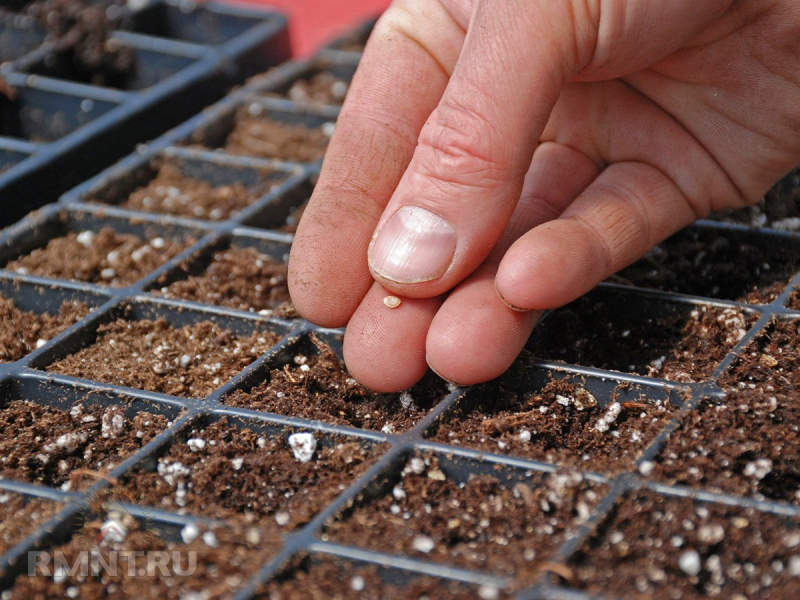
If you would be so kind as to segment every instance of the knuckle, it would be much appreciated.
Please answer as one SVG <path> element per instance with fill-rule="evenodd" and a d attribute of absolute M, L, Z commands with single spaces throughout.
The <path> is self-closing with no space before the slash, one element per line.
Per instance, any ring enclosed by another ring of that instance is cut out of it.
<path fill-rule="evenodd" d="M 475 110 L 450 100 L 443 100 L 421 132 L 414 157 L 415 166 L 420 173 L 430 178 L 444 182 L 475 187 L 492 187 L 510 179 L 512 168 L 504 158 L 497 136 L 490 122 Z"/>

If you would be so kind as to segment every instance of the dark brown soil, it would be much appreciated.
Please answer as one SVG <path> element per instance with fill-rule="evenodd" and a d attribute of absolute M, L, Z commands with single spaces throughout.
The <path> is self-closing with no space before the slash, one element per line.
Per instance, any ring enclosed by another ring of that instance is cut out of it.
<path fill-rule="evenodd" d="M 0 557 L 54 516 L 63 506 L 57 502 L 0 491 Z"/>
<path fill-rule="evenodd" d="M 98 232 L 86 231 L 79 233 L 71 232 L 61 237 L 50 240 L 47 245 L 8 263 L 5 268 L 14 272 L 54 278 L 73 280 L 116 287 L 131 285 L 181 252 L 196 240 L 190 239 L 183 241 L 158 237 L 143 239 L 135 235 L 118 233 L 108 228 L 103 228 Z"/>
<path fill-rule="evenodd" d="M 794 231 L 800 231 L 800 168 L 795 170 L 775 185 L 756 206 L 741 209 L 714 217 L 719 220 L 744 224 L 751 227 L 758 228 L 767 227 L 781 230 Z"/>
<path fill-rule="evenodd" d="M 20 575 L 11 591 L 11 598 L 61 598 L 76 597 L 89 599 L 112 598 L 165 598 L 174 599 L 230 597 L 277 552 L 281 544 L 279 536 L 253 528 L 230 527 L 198 528 L 190 544 L 168 541 L 134 522 L 121 542 L 105 538 L 100 544 L 94 543 L 102 533 L 102 519 L 88 522 L 69 542 L 52 549 L 63 554 L 68 568 L 78 564 L 73 573 L 63 573 L 62 577 L 52 577 L 52 569 L 30 576 Z M 99 574 L 92 574 L 88 557 L 96 553 L 98 564 L 118 565 L 116 569 L 98 568 Z M 166 553 L 160 566 L 155 552 Z M 80 575 L 84 563 L 87 575 Z"/>
<path fill-rule="evenodd" d="M 607 597 L 662 598 L 709 597 L 732 598 L 795 598 L 797 590 L 797 575 L 800 571 L 800 528 L 796 522 L 751 509 L 715 504 L 694 503 L 691 499 L 659 496 L 648 492 L 640 492 L 624 499 L 609 520 L 573 559 L 574 584 L 593 593 L 600 593 Z"/>
<path fill-rule="evenodd" d="M 549 474 L 533 472 L 525 477 L 525 482 L 504 481 L 490 474 L 473 477 L 463 484 L 448 477 L 440 467 L 435 457 L 418 455 L 409 460 L 402 472 L 400 481 L 389 494 L 365 505 L 357 506 L 353 512 L 326 526 L 323 539 L 364 547 L 370 550 L 409 555 L 419 559 L 512 577 L 517 584 L 529 584 L 541 573 L 553 550 L 557 548 L 573 525 L 586 518 L 599 499 L 597 491 L 578 473 Z"/>
<path fill-rule="evenodd" d="M 313 129 L 272 120 L 260 114 L 252 115 L 248 106 L 238 112 L 234 129 L 228 136 L 224 148 L 228 152 L 232 154 L 280 159 L 290 161 L 311 162 L 322 159 L 330 138 L 321 128 Z"/>
<path fill-rule="evenodd" d="M 51 315 L 47 312 L 40 314 L 22 310 L 16 307 L 13 301 L 0 295 L 0 362 L 10 362 L 19 360 L 75 323 L 88 314 L 89 310 L 85 303 L 66 301 L 62 304 L 57 314 Z"/>
<path fill-rule="evenodd" d="M 290 300 L 287 282 L 287 266 L 285 262 L 277 260 L 250 247 L 243 247 L 233 244 L 229 248 L 215 252 L 206 259 L 206 267 L 201 273 L 176 281 L 167 287 L 161 288 L 161 292 L 168 297 L 179 298 L 253 312 L 272 311 Z M 185 267 L 197 273 L 197 265 Z"/>
<path fill-rule="evenodd" d="M 160 165 L 157 175 L 149 184 L 134 191 L 120 206 L 127 209 L 158 213 L 164 213 L 216 221 L 232 218 L 261 196 L 267 193 L 274 183 L 265 182 L 254 188 L 248 188 L 240 183 L 229 185 L 214 186 L 207 182 L 186 176 L 176 164 L 165 162 Z"/>
<path fill-rule="evenodd" d="M 800 310 L 800 291 L 794 291 L 790 296 L 787 306 L 791 309 L 796 310 Z"/>
<path fill-rule="evenodd" d="M 98 381 L 184 397 L 203 398 L 231 379 L 274 345 L 280 337 L 275 334 L 257 331 L 250 335 L 239 335 L 208 321 L 176 328 L 162 318 L 154 321 L 146 320 L 132 321 L 121 319 L 100 326 L 95 343 L 49 366 L 47 371 Z"/>
<path fill-rule="evenodd" d="M 666 424 L 677 409 L 667 402 L 649 400 L 643 395 L 636 401 L 618 401 L 614 398 L 607 406 L 600 405 L 595 397 L 581 385 L 561 380 L 550 381 L 541 391 L 520 393 L 505 386 L 519 374 L 512 371 L 499 381 L 482 386 L 463 399 L 440 420 L 433 439 L 442 443 L 464 446 L 489 452 L 566 465 L 592 471 L 615 472 L 630 470 L 634 462 Z"/>
<path fill-rule="evenodd" d="M 308 205 L 308 199 L 301 204 L 301 205 L 294 209 L 286 219 L 285 224 L 279 228 L 279 231 L 295 234 L 296 232 L 300 221 Z"/>
<path fill-rule="evenodd" d="M 362 600 L 418 600 L 422 598 L 440 599 L 457 598 L 480 598 L 479 591 L 463 583 L 421 575 L 414 577 L 409 576 L 410 581 L 405 585 L 394 584 L 384 580 L 376 566 L 355 563 L 331 556 L 309 558 L 305 557 L 280 573 L 276 577 L 260 588 L 255 598 L 274 600 L 325 600 L 329 598 L 350 598 Z M 500 591 L 493 589 L 481 589 L 484 598 L 501 598 Z M 391 572 L 394 580 L 405 578 L 403 572 Z"/>
<path fill-rule="evenodd" d="M 136 67 L 133 53 L 130 48 L 123 47 L 109 39 L 114 27 L 114 21 L 108 17 L 108 12 L 103 4 L 84 3 L 74 0 L 42 0 L 28 4 L 22 13 L 37 19 L 48 34 L 47 41 L 52 44 L 52 51 L 45 59 L 44 68 L 59 66 L 59 71 L 67 71 L 69 79 L 96 85 L 125 88 L 127 80 L 133 75 Z M 67 76 L 57 71 L 49 74 L 55 76 Z"/>
<path fill-rule="evenodd" d="M 237 429 L 223 420 L 205 427 L 192 429 L 186 442 L 177 443 L 159 460 L 157 472 L 134 472 L 126 477 L 121 491 L 132 496 L 140 504 L 183 513 L 259 522 L 261 527 L 277 527 L 287 531 L 304 525 L 333 500 L 374 462 L 380 452 L 370 452 L 357 442 L 345 438 L 319 439 L 314 455 L 309 462 L 300 462 L 287 442 L 287 436 L 260 433 L 247 428 Z"/>
<path fill-rule="evenodd" d="M 611 278 L 614 282 L 687 294 L 759 304 L 769 303 L 777 298 L 800 267 L 800 243 L 794 239 L 780 242 L 718 231 L 690 228 L 679 233 L 653 249 L 642 259 Z"/>
<path fill-rule="evenodd" d="M 44 406 L 28 401 L 12 400 L 0 412 L 0 474 L 3 478 L 24 481 L 66 489 L 81 489 L 97 482 L 92 473 L 80 473 L 87 470 L 97 473 L 107 473 L 168 427 L 169 423 L 165 417 L 143 412 L 134 417 L 126 416 L 123 409 L 117 406 L 106 407 L 78 402 L 68 411 Z"/>
<path fill-rule="evenodd" d="M 401 394 L 380 394 L 372 393 L 352 379 L 332 349 L 323 342 L 313 338 L 318 353 L 296 355 L 292 363 L 272 370 L 267 380 L 247 392 L 238 390 L 221 400 L 227 405 L 344 425 L 392 433 L 408 430 L 423 418 L 448 392 L 443 381 L 431 373 L 412 389 Z"/>
<path fill-rule="evenodd" d="M 745 334 L 755 318 L 733 308 L 725 309 L 701 305 L 693 305 L 630 306 L 623 308 L 616 304 L 588 295 L 551 314 L 534 331 L 528 347 L 538 359 L 557 360 L 579 365 L 633 373 L 683 382 L 697 381 L 708 378 L 724 357 Z"/>
<path fill-rule="evenodd" d="M 349 87 L 349 82 L 327 71 L 321 71 L 307 78 L 300 79 L 293 83 L 286 93 L 284 97 L 299 104 L 322 105 L 342 105 Z"/>
<path fill-rule="evenodd" d="M 719 382 L 728 394 L 724 400 L 708 399 L 700 403 L 698 410 L 688 415 L 679 429 L 675 431 L 657 461 L 656 475 L 671 482 L 739 495 L 753 495 L 800 504 L 800 423 L 797 418 L 800 402 L 797 392 L 800 387 L 800 321 L 785 321 L 773 326 L 743 353 L 734 366 Z"/>

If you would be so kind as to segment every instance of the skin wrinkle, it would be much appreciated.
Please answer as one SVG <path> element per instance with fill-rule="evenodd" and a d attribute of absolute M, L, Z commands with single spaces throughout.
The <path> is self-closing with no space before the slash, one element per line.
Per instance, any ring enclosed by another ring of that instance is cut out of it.
<path fill-rule="evenodd" d="M 799 5 L 784 1 L 679 0 L 661 4 L 638 3 L 622 20 L 614 21 L 613 5 L 626 8 L 623 0 L 562 2 L 518 0 L 515 11 L 502 12 L 504 1 L 440 0 L 446 11 L 463 25 L 458 34 L 433 0 L 406 0 L 404 6 L 427 7 L 419 23 L 405 22 L 418 42 L 454 67 L 455 80 L 463 73 L 471 76 L 472 85 L 487 90 L 486 98 L 456 95 L 453 110 L 477 111 L 490 135 L 463 149 L 502 164 L 491 140 L 496 130 L 508 131 L 498 149 L 519 157 L 524 133 L 562 143 L 562 158 L 550 165 L 565 171 L 549 177 L 541 170 L 522 192 L 526 204 L 505 223 L 487 218 L 492 197 L 500 197 L 507 182 L 479 185 L 459 195 L 456 176 L 427 180 L 427 188 L 410 186 L 408 178 L 398 179 L 405 195 L 387 213 L 414 202 L 413 193 L 452 195 L 453 215 L 447 214 L 460 239 L 455 255 L 464 267 L 441 285 L 423 284 L 410 296 L 391 284 L 386 291 L 418 300 L 428 294 L 445 292 L 420 308 L 431 321 L 426 333 L 409 321 L 376 321 L 395 330 L 373 329 L 374 345 L 358 347 L 358 336 L 353 336 L 348 360 L 370 384 L 369 370 L 381 375 L 381 386 L 392 385 L 386 367 L 393 357 L 380 354 L 398 340 L 427 334 L 423 346 L 402 346 L 417 369 L 427 361 L 449 379 L 474 382 L 495 376 L 510 363 L 534 321 L 506 306 L 493 288 L 513 276 L 520 288 L 500 287 L 507 300 L 524 307 L 547 308 L 569 301 L 620 262 L 633 260 L 652 243 L 707 210 L 752 202 L 800 157 L 800 137 L 787 131 L 800 123 L 797 85 L 790 84 L 800 50 L 790 32 L 800 28 Z M 386 120 L 395 123 L 399 115 L 422 128 L 431 118 L 437 88 L 445 78 L 440 65 L 392 30 L 393 48 L 384 48 L 383 63 L 397 66 L 390 75 L 376 66 L 363 80 L 364 95 L 352 86 L 348 101 L 386 102 Z M 628 97 L 594 94 L 580 111 L 578 102 L 556 105 L 563 112 L 560 123 L 550 122 L 547 134 L 537 132 L 547 122 L 546 104 L 555 100 L 556 90 L 542 88 L 564 79 L 580 61 L 584 57 L 589 65 L 572 80 L 591 81 L 639 68 L 621 81 Z M 389 179 L 403 171 L 400 164 L 389 166 L 378 148 L 371 158 L 362 146 L 355 145 L 347 168 L 356 171 L 358 161 L 365 160 L 360 184 L 375 179 L 375 200 L 388 202 Z M 337 254 L 327 269 L 336 281 L 325 282 L 318 292 L 329 297 L 368 268 L 354 264 L 347 253 Z M 554 217 L 551 206 L 572 205 L 582 220 L 596 227 L 594 238 L 582 224 L 570 222 L 569 211 L 533 235 L 522 220 Z M 408 82 L 414 78 L 426 85 L 426 73 L 435 74 L 423 100 L 412 102 Z M 589 183 L 596 177 L 632 178 L 621 183 L 608 181 L 618 198 Z M 568 186 L 570 171 L 587 177 L 583 192 Z M 345 237 L 343 220 L 320 233 L 321 237 Z M 353 318 L 366 319 L 385 306 L 359 306 Z M 501 245 L 506 246 L 523 234 L 507 253 L 491 247 L 500 225 Z M 326 164 L 330 162 L 346 129 L 337 127 Z M 591 55 L 581 56 L 583 45 L 602 29 L 603 41 L 590 43 Z M 372 38 L 365 55 L 379 57 L 381 39 Z M 317 198 L 328 206 L 337 204 L 333 187 Z M 403 150 L 392 156 L 411 160 L 408 138 L 402 138 Z M 350 237 L 372 238 L 366 222 Z M 525 82 L 501 83 L 516 73 L 531 78 Z M 449 25 L 437 29 L 430 14 Z M 525 168 L 508 173 L 522 181 Z M 481 252 L 490 251 L 488 259 L 477 265 Z M 596 20 L 584 13 L 602 9 Z M 613 28 L 595 26 L 601 21 L 614 23 Z M 457 278 L 463 281 L 448 293 L 448 288 Z M 507 335 L 506 346 L 492 345 Z M 475 121 L 474 117 L 458 115 L 457 120 Z M 392 137 L 388 130 L 374 142 Z M 492 40 L 500 29 L 508 36 Z M 619 170 L 624 161 L 634 171 Z M 363 59 L 359 72 L 371 66 Z M 401 129 L 413 138 L 413 127 Z M 495 115 L 508 115 L 505 125 Z M 730 6 L 723 17 L 713 15 Z M 539 192 L 546 201 L 537 206 Z M 497 65 L 509 66 L 496 74 Z M 488 332 L 486 322 L 497 325 Z"/>

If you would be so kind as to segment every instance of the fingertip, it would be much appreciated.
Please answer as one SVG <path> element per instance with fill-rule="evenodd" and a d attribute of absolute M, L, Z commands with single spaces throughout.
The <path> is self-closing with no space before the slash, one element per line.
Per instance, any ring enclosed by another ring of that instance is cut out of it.
<path fill-rule="evenodd" d="M 392 294 L 376 283 L 370 290 L 354 314 L 347 327 L 344 340 L 344 358 L 349 372 L 361 384 L 377 392 L 395 392 L 410 388 L 424 376 L 428 367 L 425 358 L 425 340 L 431 320 L 441 304 L 441 299 L 419 299 L 402 298 L 396 308 L 389 308 L 397 303 L 383 301 Z"/>

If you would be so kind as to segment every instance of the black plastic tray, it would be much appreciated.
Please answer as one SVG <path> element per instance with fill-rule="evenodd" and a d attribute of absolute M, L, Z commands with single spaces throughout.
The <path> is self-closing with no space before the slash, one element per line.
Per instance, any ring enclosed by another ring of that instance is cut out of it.
<path fill-rule="evenodd" d="M 319 329 L 302 320 L 288 320 L 161 297 L 152 291 L 160 277 L 173 278 L 183 272 L 181 265 L 232 241 L 255 246 L 278 258 L 286 256 L 293 237 L 275 230 L 310 193 L 320 162 L 294 164 L 226 154 L 218 149 L 239 108 L 253 106 L 276 119 L 318 125 L 336 120 L 337 107 L 309 107 L 266 96 L 285 89 L 288 83 L 316 68 L 353 67 L 355 58 L 325 51 L 315 63 L 290 63 L 253 82 L 62 197 L 60 202 L 0 233 L 0 269 L 10 259 L 44 243 L 67 226 L 74 230 L 108 225 L 117 230 L 142 232 L 155 227 L 160 235 L 193 235 L 197 243 L 132 286 L 119 289 L 44 279 L 0 270 L 0 291 L 27 309 L 53 310 L 65 296 L 87 298 L 96 309 L 89 316 L 18 362 L 0 366 L 0 386 L 6 399 L 11 396 L 65 408 L 91 390 L 97 403 L 122 403 L 131 414 L 140 409 L 157 410 L 177 420 L 167 431 L 113 469 L 113 478 L 139 465 L 148 465 L 193 424 L 227 416 L 236 427 L 247 426 L 285 437 L 286 429 L 315 432 L 320 439 L 336 433 L 369 446 L 384 445 L 386 450 L 370 469 L 304 527 L 285 537 L 282 550 L 242 587 L 237 597 L 247 598 L 287 566 L 287 561 L 304 557 L 311 562 L 323 556 L 339 557 L 344 565 L 375 565 L 384 579 L 400 585 L 424 574 L 466 584 L 472 594 L 487 598 L 513 584 L 502 574 L 442 566 L 420 558 L 380 553 L 323 540 L 320 534 L 326 520 L 357 504 L 388 493 L 409 456 L 417 450 L 434 452 L 447 476 L 463 482 L 472 474 L 493 473 L 505 482 L 525 481 L 532 472 L 554 473 L 559 465 L 429 441 L 430 434 L 460 403 L 469 402 L 478 388 L 453 388 L 412 430 L 396 434 L 346 427 L 226 406 L 223 398 L 232 391 L 253 387 L 269 368 L 288 363 L 296 353 L 314 351 L 309 339 L 313 333 L 338 347 L 342 330 Z M 704 398 L 725 396 L 715 382 L 748 343 L 763 332 L 773 318 L 800 319 L 800 312 L 786 308 L 791 291 L 800 287 L 798 272 L 772 303 L 760 305 L 604 283 L 593 294 L 614 296 L 622 322 L 631 314 L 661 314 L 707 306 L 739 308 L 754 316 L 753 324 L 706 378 L 689 383 L 543 360 L 532 365 L 516 384 L 521 390 L 538 391 L 553 377 L 578 381 L 604 406 L 617 399 L 667 400 L 681 410 L 666 423 L 627 472 L 614 475 L 593 471 L 589 463 L 582 476 L 606 490 L 603 498 L 584 521 L 572 523 L 560 548 L 546 561 L 567 564 L 627 492 L 644 488 L 661 495 L 752 509 L 800 519 L 799 505 L 713 493 L 706 490 L 659 484 L 640 467 L 657 455 L 671 433 Z M 163 316 L 177 325 L 211 319 L 239 331 L 265 326 L 284 337 L 273 349 L 205 399 L 191 400 L 47 373 L 44 369 L 52 362 L 92 342 L 98 324 L 124 314 L 129 318 Z M 211 182 L 251 181 L 253 170 L 269 166 L 286 175 L 277 186 L 234 218 L 219 222 L 129 211 L 115 205 L 153 176 L 153 159 L 178 160 L 187 171 Z M 66 508 L 0 559 L 0 582 L 7 586 L 26 566 L 26 552 L 65 540 L 81 525 L 74 517 L 85 512 L 86 499 L 110 484 L 101 480 L 84 495 L 0 479 L 0 489 L 29 496 L 62 500 Z M 700 232 L 795 247 L 797 235 L 708 221 L 692 226 Z M 584 593 L 564 587 L 547 568 L 530 586 L 513 592 L 523 598 L 586 598 Z M 130 512 L 156 529 L 173 532 L 194 518 L 133 506 Z M 191 145 L 205 142 L 208 150 Z"/>
<path fill-rule="evenodd" d="M 95 86 L 81 81 L 68 65 L 51 61 L 50 43 L 32 28 L 31 20 L 20 17 L 0 24 L 0 45 L 3 77 L 16 92 L 15 102 L 1 98 L 3 112 L 0 134 L 0 227 L 12 224 L 28 212 L 56 199 L 60 194 L 133 150 L 136 144 L 152 139 L 221 97 L 235 83 L 289 58 L 287 20 L 280 13 L 231 7 L 220 3 L 195 4 L 171 0 L 151 0 L 138 9 L 119 8 L 118 27 L 111 35 L 115 43 L 131 50 L 136 66 L 134 74 L 116 88 Z"/>

